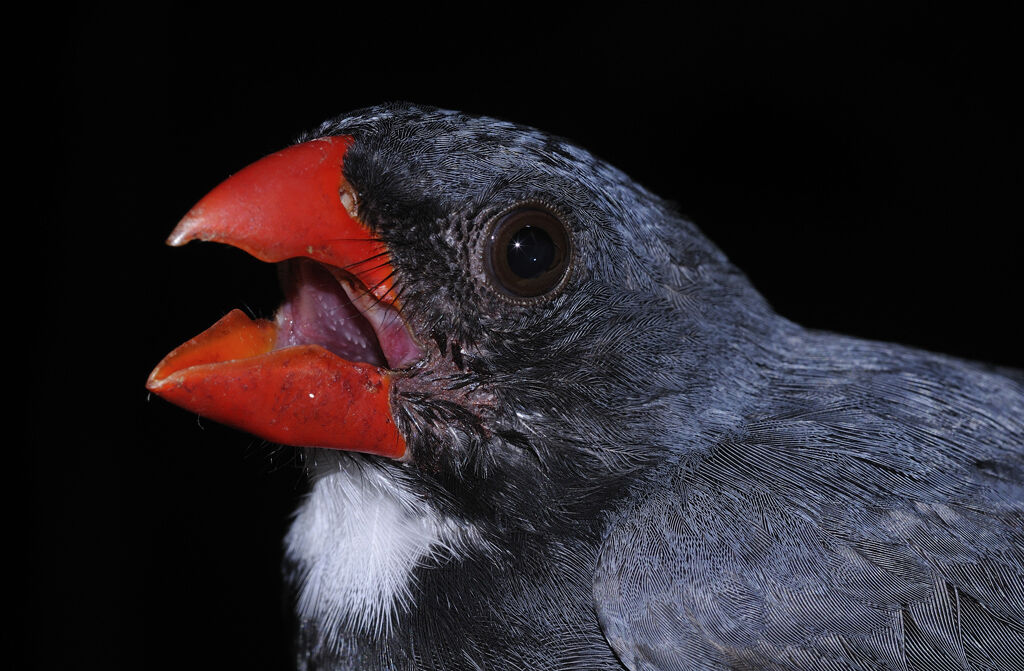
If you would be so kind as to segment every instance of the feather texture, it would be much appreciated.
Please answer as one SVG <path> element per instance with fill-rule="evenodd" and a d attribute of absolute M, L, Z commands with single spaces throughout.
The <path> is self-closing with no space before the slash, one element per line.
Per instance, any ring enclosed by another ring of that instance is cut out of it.
<path fill-rule="evenodd" d="M 829 336 L 801 337 L 802 348 L 787 351 L 772 370 L 773 386 L 786 385 L 786 402 L 772 399 L 774 410 L 759 407 L 748 421 L 729 432 L 708 436 L 709 450 L 663 470 L 664 487 L 642 489 L 616 515 L 602 549 L 594 590 L 604 629 L 624 662 L 632 669 L 1024 669 L 1024 486 L 1020 445 L 1024 445 L 1024 406 L 1019 385 L 1002 377 L 984 375 L 960 363 L 891 346 L 849 341 Z"/>
<path fill-rule="evenodd" d="M 298 665 L 304 669 L 528 669 L 532 671 L 699 670 L 1022 671 L 1024 654 L 1024 375 L 898 346 L 809 331 L 780 317 L 696 226 L 616 168 L 563 139 L 504 121 L 403 104 L 366 109 L 325 123 L 301 140 L 347 135 L 344 170 L 361 222 L 388 251 L 363 263 L 390 264 L 404 322 L 423 348 L 423 360 L 390 378 L 390 412 L 409 449 L 404 461 L 310 449 L 305 452 L 313 489 L 288 535 L 288 574 L 298 596 Z M 565 270 L 544 294 L 515 298 L 496 284 L 490 252 L 497 222 L 515 208 L 543 208 L 558 231 Z"/>

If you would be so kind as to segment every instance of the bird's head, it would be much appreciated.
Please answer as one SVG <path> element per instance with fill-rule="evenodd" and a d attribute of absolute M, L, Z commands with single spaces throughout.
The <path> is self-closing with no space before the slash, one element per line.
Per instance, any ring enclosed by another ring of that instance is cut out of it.
<path fill-rule="evenodd" d="M 196 239 L 224 242 L 279 266 L 286 299 L 273 321 L 253 321 L 237 310 L 166 357 L 149 378 L 148 388 L 174 403 L 277 443 L 373 454 L 390 469 L 468 510 L 531 526 L 588 513 L 635 472 L 664 459 L 683 434 L 701 431 L 701 418 L 722 410 L 729 397 L 730 333 L 758 328 L 768 310 L 743 278 L 696 228 L 616 169 L 559 138 L 511 123 L 406 105 L 372 108 L 327 123 L 288 149 L 263 159 L 231 177 L 194 207 L 170 236 L 174 246 Z M 313 460 L 330 464 L 329 451 L 315 450 Z"/>

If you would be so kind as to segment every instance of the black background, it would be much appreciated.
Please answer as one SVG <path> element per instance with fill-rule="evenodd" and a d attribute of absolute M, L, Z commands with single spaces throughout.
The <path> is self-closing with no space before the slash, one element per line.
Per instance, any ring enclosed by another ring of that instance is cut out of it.
<path fill-rule="evenodd" d="M 268 315 L 277 301 L 273 270 L 231 249 L 207 244 L 168 249 L 162 241 L 181 215 L 220 180 L 330 116 L 387 100 L 408 100 L 521 121 L 575 140 L 678 204 L 738 264 L 781 313 L 805 325 L 904 343 L 1020 367 L 1021 109 L 1015 105 L 1021 53 L 1009 14 L 997 11 L 937 12 L 922 5 L 752 9 L 722 4 L 673 16 L 635 16 L 627 5 L 558 16 L 534 8 L 495 9 L 485 18 L 451 5 L 410 16 L 394 7 L 376 12 L 338 5 L 313 11 L 79 11 L 46 20 L 32 51 L 14 65 L 29 72 L 40 114 L 12 133 L 30 138 L 45 199 L 27 225 L 35 271 L 16 271 L 19 312 L 9 328 L 28 344 L 32 370 L 27 409 L 15 424 L 30 427 L 17 452 L 26 454 L 27 488 L 11 517 L 28 520 L 26 565 L 13 584 L 29 590 L 23 648 L 44 668 L 89 661 L 106 667 L 285 668 L 288 663 L 287 618 L 277 570 L 288 516 L 304 488 L 290 455 L 149 397 L 143 387 L 148 372 L 166 352 L 238 305 Z"/>

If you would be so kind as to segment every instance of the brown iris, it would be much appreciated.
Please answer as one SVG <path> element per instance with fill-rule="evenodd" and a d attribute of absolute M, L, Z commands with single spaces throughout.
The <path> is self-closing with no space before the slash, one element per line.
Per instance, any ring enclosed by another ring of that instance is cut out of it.
<path fill-rule="evenodd" d="M 567 270 L 570 258 L 567 232 L 563 225 L 552 213 L 533 205 L 515 209 L 500 217 L 493 228 L 489 241 L 487 265 L 493 284 L 503 292 L 513 297 L 535 297 L 545 294 L 559 285 Z"/>

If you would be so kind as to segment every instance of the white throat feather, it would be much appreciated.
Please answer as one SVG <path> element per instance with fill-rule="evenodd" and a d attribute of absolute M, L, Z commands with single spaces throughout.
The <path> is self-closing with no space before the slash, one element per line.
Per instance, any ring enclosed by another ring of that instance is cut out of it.
<path fill-rule="evenodd" d="M 381 635 L 389 634 L 398 614 L 408 609 L 415 596 L 413 569 L 429 562 L 459 557 L 471 546 L 482 547 L 482 541 L 474 529 L 443 515 L 378 469 L 354 458 L 339 460 L 338 470 L 319 477 L 307 498 L 296 512 L 294 522 L 285 539 L 286 555 L 297 568 L 297 612 L 302 619 L 314 621 L 323 635 L 344 631 Z"/>

